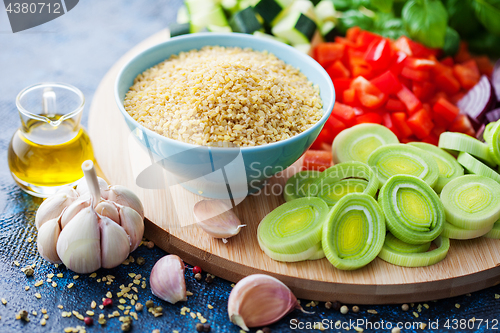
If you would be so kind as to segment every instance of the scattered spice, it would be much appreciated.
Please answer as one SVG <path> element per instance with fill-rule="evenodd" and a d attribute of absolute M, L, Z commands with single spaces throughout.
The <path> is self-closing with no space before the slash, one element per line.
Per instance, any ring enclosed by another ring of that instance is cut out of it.
<path fill-rule="evenodd" d="M 127 322 L 125 324 L 124 322 L 121 326 L 121 330 L 127 332 L 125 331 L 129 331 L 131 328 L 131 324 Z"/>
<path fill-rule="evenodd" d="M 146 300 L 146 306 L 148 309 L 154 307 L 154 302 L 152 300 L 148 300 L 147 302 Z"/>
<path fill-rule="evenodd" d="M 63 277 L 63 273 L 59 273 L 56 275 L 58 278 L 62 278 Z"/>
<path fill-rule="evenodd" d="M 194 276 L 196 280 L 200 281 L 202 279 L 202 275 L 200 273 L 196 273 L 195 276 Z"/>
<path fill-rule="evenodd" d="M 146 243 L 146 247 L 149 249 L 153 249 L 155 245 L 154 242 L 150 241 Z"/>
<path fill-rule="evenodd" d="M 25 310 L 21 310 L 20 312 L 19 310 L 18 317 L 22 320 L 23 320 L 27 322 L 29 322 L 29 317 L 28 319 L 29 313 Z M 16 318 L 17 320 L 17 317 Z"/>
<path fill-rule="evenodd" d="M 36 286 L 34 287 L 38 287 L 42 285 L 43 284 L 43 280 L 41 280 L 37 281 L 34 285 Z"/>
<path fill-rule="evenodd" d="M 206 322 L 203 326 L 203 331 L 206 332 L 210 332 L 211 330 L 211 325 L 207 323 Z"/>
<path fill-rule="evenodd" d="M 347 314 L 349 310 L 347 306 L 343 305 L 340 309 L 340 312 L 343 314 Z"/>
<path fill-rule="evenodd" d="M 35 297 L 38 299 L 41 299 L 41 294 L 39 293 L 35 293 Z"/>
<path fill-rule="evenodd" d="M 325 308 L 327 309 L 331 309 L 332 307 L 332 302 L 329 301 L 325 303 Z"/>
<path fill-rule="evenodd" d="M 332 302 L 332 309 L 336 311 L 339 311 L 341 309 L 342 305 L 343 304 L 337 301 L 333 301 L 335 302 Z"/>
<path fill-rule="evenodd" d="M 496 294 L 494 295 L 495 299 L 500 299 L 500 294 Z"/>
<path fill-rule="evenodd" d="M 409 310 L 409 305 L 405 303 L 406 304 L 403 304 L 401 308 L 402 308 L 402 311 L 406 311 L 405 312 Z"/>
<path fill-rule="evenodd" d="M 394 327 L 391 331 L 391 333 L 401 333 L 401 329 L 398 327 Z"/>
<path fill-rule="evenodd" d="M 74 275 L 73 278 L 75 280 L 79 278 L 79 275 Z"/>
<path fill-rule="evenodd" d="M 414 311 L 413 310 L 413 314 L 417 319 L 419 317 L 418 313 Z"/>
<path fill-rule="evenodd" d="M 137 303 L 135 306 L 135 310 L 139 312 L 143 310 L 143 305 L 141 303 Z"/>
<path fill-rule="evenodd" d="M 47 312 L 47 310 L 43 308 L 41 310 L 42 314 L 46 314 Z"/>
<path fill-rule="evenodd" d="M 28 266 L 21 269 L 21 271 L 28 277 L 33 276 L 34 272 L 33 268 L 30 266 Z"/>
<path fill-rule="evenodd" d="M 103 304 L 102 305 L 106 307 L 114 305 L 113 304 L 113 302 L 111 298 L 106 298 L 103 300 Z"/>
<path fill-rule="evenodd" d="M 89 275 L 91 276 L 88 277 L 92 278 L 95 278 L 97 275 L 95 272 Z"/>
<path fill-rule="evenodd" d="M 196 331 L 199 332 L 203 332 L 203 324 L 199 323 L 197 323 L 196 326 Z"/>
<path fill-rule="evenodd" d="M 213 309 L 214 307 L 210 304 L 207 305 L 208 309 Z"/>
<path fill-rule="evenodd" d="M 51 284 L 53 288 L 56 288 L 57 287 L 57 283 L 56 282 L 52 282 L 52 284 Z"/>
<path fill-rule="evenodd" d="M 74 286 L 74 283 L 71 283 L 67 285 L 67 288 L 70 289 Z"/>
<path fill-rule="evenodd" d="M 151 332 L 154 333 L 160 333 L 160 330 L 159 329 L 155 329 Z M 174 332 L 175 332 L 175 331 L 174 330 Z"/>
<path fill-rule="evenodd" d="M 25 286 L 24 290 L 25 288 L 25 291 L 27 291 L 31 288 L 29 286 Z"/>
<path fill-rule="evenodd" d="M 366 311 L 369 313 L 372 314 L 378 314 L 378 312 L 376 310 L 370 309 Z"/>
<path fill-rule="evenodd" d="M 460 308 L 460 304 L 456 303 L 455 306 L 458 310 Z"/>
<path fill-rule="evenodd" d="M 212 275 L 208 274 L 207 275 L 207 276 L 205 280 L 206 283 L 211 283 L 213 282 L 213 278 Z"/>
<path fill-rule="evenodd" d="M 429 309 L 429 305 L 425 303 L 422 305 L 427 309 Z"/>
<path fill-rule="evenodd" d="M 46 319 L 44 318 L 42 318 L 40 322 L 41 326 L 45 326 L 46 324 Z"/>
<path fill-rule="evenodd" d="M 59 305 L 57 306 L 59 309 L 63 309 L 63 305 Z"/>
<path fill-rule="evenodd" d="M 354 330 L 357 332 L 361 332 L 365 331 L 361 328 L 356 326 L 355 328 L 354 326 Z"/>
<path fill-rule="evenodd" d="M 37 313 L 34 309 L 32 312 L 32 315 L 37 316 Z"/>
<path fill-rule="evenodd" d="M 136 261 L 136 263 L 140 266 L 144 265 L 145 263 L 145 259 L 142 257 L 138 257 Z"/>
<path fill-rule="evenodd" d="M 358 313 L 360 309 L 359 308 L 358 306 L 354 306 L 353 305 L 352 310 L 354 313 Z M 367 311 L 370 312 L 370 310 Z"/>
<path fill-rule="evenodd" d="M 20 266 L 19 262 L 16 260 L 14 261 L 13 262 L 15 266 Z"/>
<path fill-rule="evenodd" d="M 265 327 L 261 330 L 265 333 L 271 333 L 272 332 L 270 328 L 269 327 Z"/>
<path fill-rule="evenodd" d="M 193 274 L 197 274 L 200 273 L 200 274 L 202 273 L 202 269 L 198 266 L 194 266 L 193 269 Z"/>
<path fill-rule="evenodd" d="M 94 322 L 93 318 L 91 317 L 85 317 L 84 320 L 85 325 L 90 326 L 92 326 Z"/>

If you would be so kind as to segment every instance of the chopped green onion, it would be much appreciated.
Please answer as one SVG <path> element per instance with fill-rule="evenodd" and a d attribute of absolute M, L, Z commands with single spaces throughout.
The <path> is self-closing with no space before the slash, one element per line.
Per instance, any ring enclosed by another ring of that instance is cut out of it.
<path fill-rule="evenodd" d="M 483 237 L 495 239 L 500 239 L 500 220 L 493 224 L 493 228 L 487 233 Z"/>
<path fill-rule="evenodd" d="M 423 150 L 410 145 L 400 144 L 389 144 L 377 148 L 370 156 L 368 160 L 368 165 L 377 173 L 381 186 L 392 176 L 401 174 L 412 175 L 425 181 L 430 187 L 434 187 L 438 180 L 439 174 L 439 169 L 437 163 L 430 154 Z"/>
<path fill-rule="evenodd" d="M 464 229 L 457 227 L 452 224 L 445 222 L 444 227 L 442 234 L 445 237 L 452 239 L 464 240 L 469 239 L 477 238 L 482 236 L 488 233 L 493 227 L 493 225 L 490 225 L 484 228 L 480 229 L 472 230 Z"/>
<path fill-rule="evenodd" d="M 384 241 L 386 231 L 384 214 L 377 203 L 374 198 L 366 194 L 356 193 L 351 193 L 341 198 L 329 213 L 323 227 L 322 246 L 327 258 L 335 267 L 345 270 L 351 270 L 363 267 L 368 264 L 377 256 L 381 249 Z"/>
<path fill-rule="evenodd" d="M 430 251 L 418 253 L 410 253 L 398 251 L 384 244 L 378 256 L 385 261 L 395 265 L 406 267 L 420 267 L 432 265 L 444 259 L 448 252 L 450 245 L 449 239 L 443 236 L 440 236 L 433 241 L 436 244 L 437 248 Z"/>
<path fill-rule="evenodd" d="M 457 160 L 461 165 L 471 173 L 482 176 L 490 178 L 500 183 L 500 175 L 496 171 L 492 169 L 482 162 L 466 152 L 461 152 L 458 157 Z"/>
<path fill-rule="evenodd" d="M 463 229 L 482 229 L 495 223 L 500 218 L 500 184 L 489 178 L 477 175 L 465 175 L 454 179 L 447 184 L 441 192 L 440 197 L 445 209 L 447 222 Z"/>
<path fill-rule="evenodd" d="M 318 244 L 321 240 L 323 223 L 328 213 L 328 206 L 323 200 L 313 197 L 306 197 L 290 201 L 278 207 L 268 214 L 264 218 L 260 223 L 257 230 L 257 234 L 262 247 L 272 252 L 284 254 L 298 254 L 308 250 Z"/>
<path fill-rule="evenodd" d="M 332 146 L 333 159 L 334 163 L 339 163 L 353 161 L 357 161 L 366 163 L 370 154 L 379 147 L 388 144 L 400 142 L 394 133 L 384 126 L 377 124 L 360 124 L 344 130 L 337 135 L 334 140 Z"/>
<path fill-rule="evenodd" d="M 334 165 L 321 173 L 317 179 L 309 187 L 311 196 L 316 196 L 324 200 L 330 206 L 335 205 L 344 195 L 351 193 L 364 193 L 374 197 L 378 189 L 379 185 L 378 179 L 372 169 L 367 165 L 361 162 L 353 161 Z"/>
<path fill-rule="evenodd" d="M 457 161 L 453 156 L 444 150 L 431 144 L 426 143 L 422 142 L 410 142 L 408 144 L 424 150 L 429 153 L 433 157 L 436 162 L 438 166 L 439 172 L 438 180 L 436 184 L 433 188 L 438 193 L 440 193 L 443 187 L 451 180 L 464 174 L 464 169 Z"/>
<path fill-rule="evenodd" d="M 297 173 L 288 179 L 284 189 L 283 193 L 285 201 L 291 201 L 299 198 L 306 197 L 310 196 L 310 186 L 321 174 L 321 172 L 313 170 L 305 170 Z"/>
<path fill-rule="evenodd" d="M 480 159 L 490 166 L 495 166 L 496 164 L 492 159 L 489 150 L 488 146 L 482 142 L 468 135 L 461 133 L 449 132 L 445 132 L 440 135 L 438 146 L 441 148 L 449 150 L 456 152 L 466 152 Z"/>
<path fill-rule="evenodd" d="M 379 203 L 386 217 L 386 222 L 388 230 L 395 236 L 406 243 L 415 244 L 429 243 L 441 234 L 445 220 L 445 213 L 443 205 L 438 196 L 430 186 L 420 179 L 414 176 L 408 175 L 395 175 L 388 180 L 380 190 L 378 198 Z"/>

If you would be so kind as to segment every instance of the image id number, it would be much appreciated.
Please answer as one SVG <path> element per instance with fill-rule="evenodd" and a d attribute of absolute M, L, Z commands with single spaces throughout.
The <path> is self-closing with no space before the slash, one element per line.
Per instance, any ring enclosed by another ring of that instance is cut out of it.
<path fill-rule="evenodd" d="M 498 319 L 487 320 L 479 319 L 468 319 L 470 320 L 464 319 L 447 319 L 444 324 L 444 327 L 449 330 L 459 330 L 470 329 L 468 330 L 484 328 L 491 330 L 497 330 L 499 329 L 498 325 L 499 323 Z"/>
<path fill-rule="evenodd" d="M 61 7 L 61 3 L 54 3 L 51 7 L 51 3 L 9 3 L 6 10 L 9 14 L 12 13 L 18 14 L 19 13 L 41 13 L 45 11 L 48 13 L 60 14 Z"/>

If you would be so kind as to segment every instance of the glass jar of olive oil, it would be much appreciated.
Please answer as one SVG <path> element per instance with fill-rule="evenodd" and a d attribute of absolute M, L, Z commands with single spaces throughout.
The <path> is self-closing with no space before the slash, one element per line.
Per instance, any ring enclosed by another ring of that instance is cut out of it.
<path fill-rule="evenodd" d="M 84 176 L 81 167 L 82 162 L 89 159 L 94 160 L 91 142 L 86 132 L 80 125 L 81 116 L 84 108 L 85 100 L 81 91 L 75 87 L 67 84 L 51 83 L 43 83 L 28 87 L 19 93 L 16 99 L 16 103 L 20 116 L 22 125 L 13 136 L 8 151 L 8 161 L 11 174 L 18 185 L 29 194 L 40 197 L 47 197 L 55 193 L 64 185 L 74 185 Z"/>

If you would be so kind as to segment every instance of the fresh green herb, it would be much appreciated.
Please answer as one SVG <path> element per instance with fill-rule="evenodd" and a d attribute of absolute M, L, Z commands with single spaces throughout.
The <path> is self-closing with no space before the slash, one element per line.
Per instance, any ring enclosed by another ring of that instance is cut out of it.
<path fill-rule="evenodd" d="M 447 55 L 454 55 L 458 52 L 460 43 L 460 36 L 456 30 L 450 27 L 447 27 L 446 31 L 445 40 L 443 47 L 443 52 Z"/>
<path fill-rule="evenodd" d="M 487 30 L 496 35 L 500 35 L 500 0 L 472 0 L 472 6 L 476 15 L 478 19 L 483 25 Z"/>
<path fill-rule="evenodd" d="M 475 15 L 471 0 L 446 0 L 446 8 L 448 12 L 449 18 L 449 26 L 457 31 L 461 35 L 465 37 L 470 37 L 481 31 L 481 25 Z"/>
<path fill-rule="evenodd" d="M 405 27 L 411 38 L 433 48 L 442 48 L 444 44 L 447 26 L 448 14 L 443 4 L 438 0 L 410 0 L 403 6 L 402 17 Z"/>

